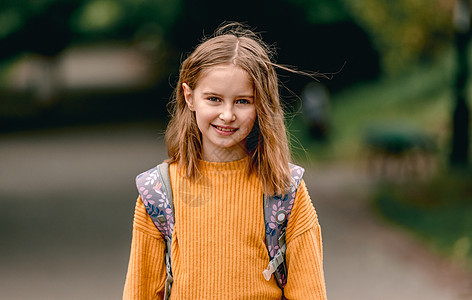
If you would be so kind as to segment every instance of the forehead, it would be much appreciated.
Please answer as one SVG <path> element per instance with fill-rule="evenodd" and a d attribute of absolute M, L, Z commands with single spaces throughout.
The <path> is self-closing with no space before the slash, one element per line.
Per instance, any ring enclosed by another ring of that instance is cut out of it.
<path fill-rule="evenodd" d="M 196 83 L 196 88 L 212 87 L 216 87 L 220 86 L 224 87 L 229 85 L 252 90 L 253 89 L 252 78 L 245 70 L 238 66 L 233 64 L 224 64 L 211 67 L 203 71 L 199 77 Z"/>

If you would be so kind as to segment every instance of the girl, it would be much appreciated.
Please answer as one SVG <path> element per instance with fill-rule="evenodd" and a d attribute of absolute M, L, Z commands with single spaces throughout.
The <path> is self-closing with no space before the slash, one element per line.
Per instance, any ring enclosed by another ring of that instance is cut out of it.
<path fill-rule="evenodd" d="M 169 299 L 295 299 L 326 299 L 322 259 L 321 233 L 316 213 L 303 180 L 293 189 L 288 141 L 278 91 L 278 80 L 274 67 L 281 67 L 271 61 L 271 50 L 254 33 L 238 24 L 229 24 L 218 29 L 213 37 L 201 43 L 182 64 L 178 84 L 174 93 L 172 117 L 166 132 L 170 183 L 174 214 L 166 218 L 172 221 L 173 232 L 167 246 L 172 269 L 167 271 L 174 276 Z M 145 205 L 149 205 L 146 189 L 137 200 L 134 217 L 132 245 L 123 299 L 163 299 L 166 288 L 166 242 L 163 229 L 158 230 Z M 279 217 L 283 222 L 287 218 L 285 235 L 286 247 L 286 272 L 282 289 L 269 268 L 264 271 L 279 246 L 266 246 L 267 233 L 276 227 Z M 288 195 L 293 191 L 290 214 L 280 208 L 265 227 L 263 204 L 267 196 Z M 156 188 L 161 192 L 161 184 L 156 184 Z"/>

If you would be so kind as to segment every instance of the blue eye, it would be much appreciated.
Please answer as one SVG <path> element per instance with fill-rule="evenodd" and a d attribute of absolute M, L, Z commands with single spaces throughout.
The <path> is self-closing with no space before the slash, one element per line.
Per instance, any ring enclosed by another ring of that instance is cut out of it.
<path fill-rule="evenodd" d="M 214 102 L 218 102 L 220 99 L 216 97 L 209 97 L 208 100 Z"/>

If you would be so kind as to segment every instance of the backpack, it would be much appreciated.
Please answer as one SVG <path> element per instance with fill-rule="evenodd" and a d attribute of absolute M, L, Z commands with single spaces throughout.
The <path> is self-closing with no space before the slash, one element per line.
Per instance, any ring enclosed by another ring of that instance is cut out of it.
<path fill-rule="evenodd" d="M 269 281 L 273 273 L 279 286 L 283 291 L 287 281 L 287 269 L 285 263 L 285 254 L 286 250 L 285 233 L 288 221 L 295 198 L 296 191 L 301 181 L 304 169 L 296 165 L 290 164 L 292 182 L 289 191 L 286 195 L 264 196 L 265 240 L 270 260 L 267 268 L 262 272 L 265 279 Z M 165 284 L 165 290 L 164 299 L 169 299 L 171 288 L 173 282 L 171 262 L 171 244 L 173 231 L 175 223 L 172 191 L 170 182 L 168 164 L 164 162 L 153 168 L 137 176 L 136 183 L 139 193 L 147 211 L 153 222 L 157 228 L 164 236 L 166 243 L 166 250 L 165 257 L 167 277 Z"/>

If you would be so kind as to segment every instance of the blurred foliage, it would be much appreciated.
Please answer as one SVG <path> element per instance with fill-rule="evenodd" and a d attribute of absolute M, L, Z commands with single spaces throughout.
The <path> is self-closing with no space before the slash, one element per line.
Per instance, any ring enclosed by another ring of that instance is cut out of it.
<path fill-rule="evenodd" d="M 114 36 L 118 38 L 133 38 L 137 34 L 150 33 L 162 36 L 168 32 L 178 17 L 181 9 L 181 0 L 175 0 L 88 0 L 86 1 L 82 0 L 82 5 L 74 15 L 72 19 L 74 30 L 83 36 L 91 35 L 92 36 L 106 37 Z"/>
<path fill-rule="evenodd" d="M 179 15 L 181 0 L 16 0 L 3 0 L 0 5 L 0 61 L 23 52 L 31 52 L 51 56 L 55 55 L 71 44 L 75 43 L 105 40 L 135 40 L 157 39 L 164 40 L 164 35 L 169 32 L 173 24 Z"/>
<path fill-rule="evenodd" d="M 322 24 L 351 21 L 361 27 L 368 35 L 380 57 L 383 72 L 388 75 L 398 75 L 416 63 L 438 58 L 451 43 L 453 35 L 452 13 L 454 1 L 446 0 L 399 0 L 395 1 L 387 0 L 288 0 L 302 8 L 303 14 L 307 21 L 313 24 Z M 346 37 L 338 36 L 331 39 L 333 40 Z"/>
<path fill-rule="evenodd" d="M 412 182 L 400 184 L 386 184 L 379 189 L 374 198 L 374 204 L 377 210 L 389 220 L 409 230 L 418 237 L 425 241 L 437 251 L 447 255 L 472 268 L 472 174 L 470 170 L 465 171 L 457 172 L 450 172 L 441 175 L 428 182 Z"/>
<path fill-rule="evenodd" d="M 117 27 L 117 25 L 124 17 L 124 13 L 122 5 L 118 1 L 102 0 L 88 2 L 84 5 L 77 14 L 74 23 L 79 32 L 97 32 L 104 31 L 110 28 Z"/>
<path fill-rule="evenodd" d="M 79 3 L 75 1 L 56 1 L 52 0 L 32 1 L 15 1 L 10 0 L 3 1 L 0 7 L 0 20 L 1 25 L 0 36 L 0 60 L 7 59 L 25 51 L 36 53 L 48 56 L 53 56 L 64 49 L 70 42 L 72 37 L 70 28 L 69 19 L 71 15 L 77 8 Z"/>
<path fill-rule="evenodd" d="M 394 1 L 388 0 L 342 0 L 353 15 L 370 36 L 382 57 L 382 64 L 384 71 L 388 74 L 398 74 L 417 62 L 425 59 L 436 58 L 451 43 L 453 34 L 452 13 L 454 1 L 446 0 L 398 0 Z"/>
<path fill-rule="evenodd" d="M 88 41 L 102 39 L 151 39 L 170 40 L 182 50 L 188 51 L 188 44 L 179 45 L 182 36 L 175 36 L 176 32 L 181 33 L 186 30 L 174 30 L 177 21 L 190 32 L 198 32 L 199 39 L 203 30 L 192 27 L 206 28 L 208 23 L 213 28 L 224 20 L 241 20 L 265 30 L 270 29 L 263 26 L 264 22 L 272 25 L 274 33 L 282 32 L 283 36 L 290 37 L 279 27 L 283 25 L 295 34 L 302 28 L 301 23 L 318 25 L 349 22 L 351 26 L 360 25 L 368 34 L 377 51 L 380 55 L 384 71 L 389 74 L 395 74 L 403 71 L 416 61 L 437 56 L 451 40 L 452 32 L 451 18 L 453 1 L 445 0 L 316 0 L 295 0 L 250 2 L 254 9 L 247 11 L 243 2 L 232 12 L 212 1 L 195 3 L 182 0 L 3 0 L 0 5 L 0 46 L 5 49 L 0 52 L 0 60 L 21 51 L 46 52 L 53 55 L 71 42 Z M 319 47 L 326 47 L 326 43 L 333 43 L 339 46 L 336 40 L 350 38 L 335 31 L 331 32 L 331 42 L 322 38 L 322 31 L 333 28 L 321 28 L 317 31 L 307 30 L 304 34 L 317 33 Z M 42 47 L 32 46 L 34 42 L 42 41 Z M 193 46 L 194 40 L 192 34 L 189 38 Z M 192 24 L 184 21 L 190 18 Z M 336 70 L 340 67 L 336 61 Z M 47 44 L 52 50 L 47 51 Z M 22 48 L 14 44 L 22 44 Z M 374 63 L 366 60 L 366 64 Z"/>
<path fill-rule="evenodd" d="M 352 19 L 350 12 L 346 8 L 344 4 L 343 0 L 319 0 L 315 1 L 311 0 L 288 0 L 291 2 L 303 8 L 303 12 L 307 20 L 313 24 L 328 23 L 343 22 Z"/>

